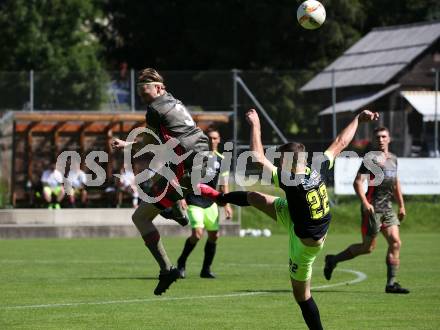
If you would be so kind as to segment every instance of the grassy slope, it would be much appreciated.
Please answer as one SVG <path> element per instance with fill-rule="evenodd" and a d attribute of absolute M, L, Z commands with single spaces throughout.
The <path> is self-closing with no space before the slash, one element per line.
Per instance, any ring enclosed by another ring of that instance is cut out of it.
<path fill-rule="evenodd" d="M 154 297 L 152 291 L 156 283 L 157 267 L 138 239 L 109 239 L 0 241 L 0 329 L 61 329 L 82 328 L 105 329 L 115 328 L 142 329 L 305 329 L 300 313 L 291 296 L 286 265 L 287 253 L 287 235 L 276 235 L 269 238 L 221 238 L 214 267 L 219 279 L 206 281 L 197 277 L 202 258 L 202 246 L 197 247 L 188 263 L 188 278 L 177 283 L 161 298 Z M 315 290 L 314 297 L 319 305 L 325 329 L 437 329 L 440 325 L 440 315 L 438 306 L 440 262 L 438 234 L 415 234 L 407 232 L 402 234 L 404 243 L 400 281 L 413 291 L 407 296 L 384 295 L 385 267 L 384 263 L 385 243 L 380 239 L 376 253 L 341 264 L 340 268 L 353 269 L 366 273 L 369 279 L 357 284 Z M 358 234 L 340 234 L 330 233 L 325 249 L 315 263 L 313 286 L 328 284 L 321 275 L 324 255 L 329 252 L 336 252 L 358 238 Z M 164 238 L 171 257 L 177 258 L 185 238 Z M 72 303 L 73 302 L 89 302 L 84 305 L 10 309 L 11 306 Z M 337 271 L 331 283 L 337 283 L 353 279 L 354 275 Z M 253 296 L 227 297 L 223 295 L 262 293 Z"/>

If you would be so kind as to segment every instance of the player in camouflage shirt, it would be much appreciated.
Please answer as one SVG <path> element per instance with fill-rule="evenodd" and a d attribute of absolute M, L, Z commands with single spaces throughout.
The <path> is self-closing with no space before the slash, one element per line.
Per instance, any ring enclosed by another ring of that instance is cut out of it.
<path fill-rule="evenodd" d="M 382 183 L 377 186 L 373 185 L 374 175 L 365 165 L 365 161 L 361 166 L 354 182 L 354 188 L 362 204 L 361 210 L 362 220 L 361 226 L 363 239 L 362 243 L 353 244 L 337 255 L 326 255 L 325 262 L 324 274 L 327 280 L 330 280 L 333 271 L 337 263 L 357 257 L 358 255 L 371 253 L 375 248 L 377 234 L 381 231 L 388 243 L 388 249 L 386 258 L 387 270 L 387 283 L 385 288 L 385 292 L 390 293 L 409 293 L 408 289 L 402 288 L 396 280 L 396 276 L 400 261 L 400 248 L 401 244 L 399 232 L 400 221 L 404 219 L 406 213 L 401 189 L 399 181 L 397 177 L 397 157 L 389 151 L 390 138 L 388 129 L 384 127 L 378 127 L 374 132 L 376 146 L 381 153 L 371 159 L 372 165 L 382 171 L 384 176 Z M 399 206 L 397 217 L 392 208 L 392 201 L 395 197 Z M 369 184 L 366 195 L 363 190 L 363 182 L 368 179 Z"/>

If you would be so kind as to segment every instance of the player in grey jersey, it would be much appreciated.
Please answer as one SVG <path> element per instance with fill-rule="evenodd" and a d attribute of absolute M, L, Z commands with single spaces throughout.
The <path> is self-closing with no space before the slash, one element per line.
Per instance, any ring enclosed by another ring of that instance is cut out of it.
<path fill-rule="evenodd" d="M 387 280 L 385 292 L 390 293 L 409 293 L 408 289 L 402 288 L 396 280 L 396 276 L 400 263 L 400 252 L 401 242 L 399 232 L 399 226 L 406 214 L 400 183 L 397 177 L 397 157 L 389 152 L 390 135 L 388 129 L 384 127 L 375 128 L 374 134 L 376 147 L 382 153 L 383 157 L 376 157 L 372 159 L 374 165 L 381 168 L 384 174 L 383 182 L 377 186 L 371 184 L 375 176 L 362 164 L 357 174 L 354 184 L 354 188 L 362 204 L 361 210 L 362 218 L 361 226 L 363 239 L 362 243 L 353 244 L 337 255 L 327 255 L 325 259 L 324 276 L 330 281 L 334 269 L 338 263 L 347 260 L 357 257 L 358 255 L 371 253 L 375 248 L 377 234 L 381 231 L 388 244 L 388 249 L 386 257 L 387 273 Z M 395 197 L 399 206 L 397 217 L 392 208 L 392 201 Z M 363 183 L 366 179 L 369 183 L 366 195 L 363 190 Z"/>
<path fill-rule="evenodd" d="M 168 149 L 168 142 L 179 142 L 167 151 L 177 158 L 176 163 L 167 164 L 171 159 L 160 159 L 159 166 L 153 168 L 155 175 L 150 193 L 158 201 L 154 203 L 142 202 L 133 214 L 132 219 L 148 248 L 160 267 L 159 283 L 154 291 L 154 295 L 160 295 L 167 290 L 170 285 L 179 278 L 180 274 L 177 268 L 172 265 L 162 243 L 160 235 L 153 222 L 154 218 L 162 211 L 166 210 L 175 205 L 177 201 L 183 198 L 163 173 L 172 175 L 174 185 L 182 187 L 184 192 L 191 192 L 190 175 L 193 165 L 193 161 L 197 152 L 209 152 L 208 139 L 201 129 L 197 127 L 185 106 L 166 91 L 163 78 L 155 69 L 149 68 L 140 71 L 137 81 L 137 93 L 147 105 L 146 121 L 148 126 L 153 132 L 143 137 L 143 144 L 150 145 L 160 143 L 162 148 Z M 122 149 L 132 144 L 142 142 L 138 141 L 129 142 L 114 138 L 112 145 L 114 149 Z M 160 141 L 156 141 L 153 137 L 153 133 L 159 137 Z M 186 154 L 185 160 L 177 160 L 183 158 Z M 168 171 L 160 173 L 161 170 Z"/>

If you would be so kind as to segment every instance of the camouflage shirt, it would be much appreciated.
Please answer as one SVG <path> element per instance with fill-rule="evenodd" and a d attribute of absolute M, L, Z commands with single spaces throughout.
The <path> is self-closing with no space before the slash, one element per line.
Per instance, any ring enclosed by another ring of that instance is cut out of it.
<path fill-rule="evenodd" d="M 374 165 L 381 168 L 384 174 L 383 182 L 377 186 L 373 186 L 372 182 L 374 179 L 374 174 L 362 164 L 358 172 L 361 174 L 369 174 L 369 180 L 368 189 L 366 195 L 368 202 L 373 205 L 376 212 L 392 211 L 392 202 L 394 198 L 394 189 L 397 179 L 397 157 L 393 154 L 389 153 L 384 163 L 380 163 L 376 156 L 372 160 Z"/>

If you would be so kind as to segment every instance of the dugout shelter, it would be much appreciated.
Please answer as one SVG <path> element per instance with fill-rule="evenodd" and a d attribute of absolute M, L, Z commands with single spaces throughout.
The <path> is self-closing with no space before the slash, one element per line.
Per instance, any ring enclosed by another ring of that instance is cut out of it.
<path fill-rule="evenodd" d="M 105 169 L 107 182 L 108 183 L 121 165 L 122 153 L 114 153 L 110 146 L 112 138 L 116 137 L 124 139 L 133 128 L 145 126 L 145 114 L 141 112 L 126 112 L 56 111 L 44 112 L 40 111 L 28 112 L 11 112 L 5 114 L 0 120 L 0 178 L 2 185 L 7 187 L 10 204 L 14 207 L 33 207 L 33 187 L 38 186 L 42 171 L 51 163 L 55 163 L 59 154 L 64 151 L 77 151 L 81 156 L 83 170 L 85 157 L 89 152 L 101 150 L 107 152 L 109 161 L 99 164 Z M 199 127 L 206 130 L 210 125 L 220 126 L 230 124 L 231 112 L 192 112 L 193 117 Z M 93 187 L 89 192 L 90 204 L 103 207 L 99 203 L 104 199 L 103 192 L 104 187 Z"/>

